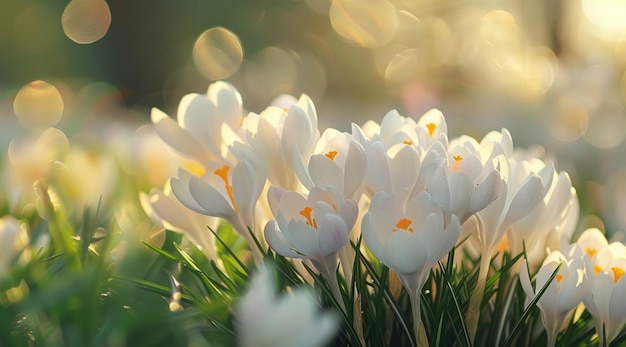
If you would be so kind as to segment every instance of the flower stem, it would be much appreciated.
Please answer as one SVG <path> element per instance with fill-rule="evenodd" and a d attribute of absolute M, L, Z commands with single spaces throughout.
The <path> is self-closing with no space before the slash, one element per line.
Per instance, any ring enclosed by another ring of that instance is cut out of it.
<path fill-rule="evenodd" d="M 415 338 L 416 343 L 417 347 L 428 347 L 429 345 L 427 337 L 421 319 L 421 304 L 419 295 L 419 291 L 415 291 L 409 290 L 409 297 L 411 305 Z"/>
<path fill-rule="evenodd" d="M 478 322 L 480 317 L 481 305 L 485 289 L 485 285 L 490 265 L 491 255 L 492 251 L 490 250 L 482 254 L 480 265 L 479 275 L 477 284 L 471 296 L 466 319 L 466 325 L 470 341 L 474 341 L 477 330 Z"/>

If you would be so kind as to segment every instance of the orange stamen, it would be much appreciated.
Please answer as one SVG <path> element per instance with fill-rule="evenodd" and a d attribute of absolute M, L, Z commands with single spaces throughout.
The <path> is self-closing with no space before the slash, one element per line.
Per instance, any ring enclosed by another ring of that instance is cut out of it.
<path fill-rule="evenodd" d="M 437 127 L 438 126 L 434 123 L 428 123 L 427 125 L 426 123 L 427 130 L 428 128 L 429 136 L 433 137 L 432 136 L 433 134 Z"/>
<path fill-rule="evenodd" d="M 595 273 L 599 273 L 603 271 L 603 268 L 597 265 L 594 265 L 594 271 Z"/>
<path fill-rule="evenodd" d="M 596 249 L 588 248 L 584 250 L 586 251 L 585 252 L 591 257 L 593 257 L 597 251 Z"/>
<path fill-rule="evenodd" d="M 563 279 L 563 275 L 559 274 L 557 274 L 556 277 L 557 283 L 561 283 L 559 282 Z"/>
<path fill-rule="evenodd" d="M 334 160 L 335 156 L 337 155 L 337 151 L 330 151 L 326 153 L 325 156 L 332 160 Z"/>
<path fill-rule="evenodd" d="M 614 274 L 614 283 L 617 283 L 621 276 L 623 276 L 625 273 L 624 269 L 617 267 L 613 267 L 611 268 Z"/>
<path fill-rule="evenodd" d="M 403 141 L 403 144 L 408 145 L 412 145 L 413 143 L 413 141 L 407 140 Z"/>
<path fill-rule="evenodd" d="M 317 229 L 317 224 L 315 220 L 311 217 L 312 209 L 311 207 L 306 207 L 298 213 L 306 218 L 306 224 L 316 229 Z"/>
<path fill-rule="evenodd" d="M 410 226 L 412 223 L 412 221 L 410 219 L 402 218 L 400 219 L 399 219 L 396 225 L 396 229 L 393 230 L 394 233 L 400 229 L 402 229 L 408 231 L 412 233 L 414 231 L 412 227 L 411 229 Z"/>
<path fill-rule="evenodd" d="M 235 212 L 237 212 L 237 207 L 234 201 L 234 197 L 232 185 L 229 183 L 229 179 L 228 174 L 230 167 L 227 165 L 225 165 L 221 168 L 219 168 L 214 171 L 214 174 L 220 177 L 223 181 L 229 198 Z"/>
<path fill-rule="evenodd" d="M 455 162 L 459 162 L 463 160 L 464 158 L 460 155 L 455 155 L 454 157 L 453 155 L 453 160 L 454 158 Z"/>

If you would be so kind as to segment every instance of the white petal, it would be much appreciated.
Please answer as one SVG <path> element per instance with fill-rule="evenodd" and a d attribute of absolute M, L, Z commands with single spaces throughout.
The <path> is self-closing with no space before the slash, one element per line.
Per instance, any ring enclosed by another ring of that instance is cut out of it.
<path fill-rule="evenodd" d="M 500 174 L 497 171 L 493 170 L 487 176 L 477 187 L 469 207 L 467 211 L 471 214 L 475 213 L 481 210 L 489 205 L 496 199 L 501 198 L 499 194 L 500 192 L 500 188 L 504 183 L 501 178 Z"/>
<path fill-rule="evenodd" d="M 343 182 L 343 172 L 335 162 L 322 154 L 316 154 L 311 156 L 309 163 L 309 173 L 311 178 L 315 185 L 323 188 L 327 186 L 333 186 L 342 192 L 344 191 Z"/>
<path fill-rule="evenodd" d="M 184 129 L 180 128 L 178 124 L 164 113 L 157 108 L 153 108 L 151 114 L 152 121 L 156 132 L 166 143 L 181 154 L 194 158 L 201 162 L 207 161 L 211 157 L 208 151 L 189 132 Z"/>
<path fill-rule="evenodd" d="M 189 192 L 198 205 L 205 211 L 204 214 L 228 219 L 232 219 L 235 215 L 235 213 L 232 206 L 220 192 L 197 176 L 192 176 L 189 183 Z"/>
<path fill-rule="evenodd" d="M 343 220 L 337 215 L 326 214 L 323 218 L 317 220 L 319 236 L 319 248 L 324 256 L 330 255 L 335 252 L 344 247 L 348 241 L 348 230 Z"/>
<path fill-rule="evenodd" d="M 543 198 L 544 192 L 541 180 L 538 176 L 533 175 L 528 177 L 521 187 L 519 188 L 509 206 L 505 219 L 503 220 L 502 227 L 506 229 L 507 226 L 531 212 L 538 202 Z"/>
<path fill-rule="evenodd" d="M 189 181 L 184 179 L 181 174 L 185 170 L 181 170 L 179 173 L 180 178 L 171 178 L 170 183 L 172 191 L 178 200 L 184 205 L 191 210 L 201 214 L 207 214 L 207 211 L 198 204 L 192 196 L 189 190 Z M 186 178 L 189 179 L 191 175 L 187 173 L 190 176 Z"/>
<path fill-rule="evenodd" d="M 353 198 L 358 189 L 361 185 L 365 176 L 367 168 L 367 158 L 363 148 L 356 140 L 351 140 L 349 146 L 348 153 L 346 159 L 343 175 L 344 185 L 344 189 L 343 193 L 345 197 Z"/>
<path fill-rule="evenodd" d="M 274 220 L 270 220 L 266 225 L 264 229 L 264 234 L 268 245 L 277 253 L 283 256 L 292 258 L 296 258 L 301 259 L 305 257 L 294 251 L 292 249 L 290 244 L 278 228 L 278 224 Z"/>
<path fill-rule="evenodd" d="M 384 257 L 386 265 L 400 273 L 408 274 L 419 271 L 420 272 L 425 270 L 424 266 L 427 261 L 427 253 L 425 249 L 426 245 L 421 244 L 418 239 L 412 234 L 404 230 L 400 230 L 394 233 L 388 238 L 387 243 L 384 247 Z"/>
<path fill-rule="evenodd" d="M 230 83 L 223 81 L 217 81 L 210 85 L 207 91 L 207 96 L 217 107 L 220 119 L 234 129 L 238 127 L 243 113 L 243 109 L 241 96 L 235 87 Z"/>

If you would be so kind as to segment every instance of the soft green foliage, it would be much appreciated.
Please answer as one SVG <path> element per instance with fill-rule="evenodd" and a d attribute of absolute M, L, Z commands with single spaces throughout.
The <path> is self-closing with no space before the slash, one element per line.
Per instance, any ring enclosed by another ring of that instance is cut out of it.
<path fill-rule="evenodd" d="M 0 283 L 0 345 L 13 346 L 189 346 L 237 346 L 235 305 L 246 290 L 249 277 L 255 270 L 247 244 L 225 223 L 216 231 L 206 230 L 217 238 L 219 264 L 211 261 L 197 248 L 185 246 L 180 234 L 167 231 L 163 247 L 142 243 L 131 244 L 110 220 L 104 217 L 100 207 L 85 209 L 82 219 L 72 222 L 63 217 L 63 209 L 43 200 L 47 206 L 48 220 L 43 220 L 34 213 L 23 218 L 30 226 L 32 240 L 39 235 L 51 235 L 51 245 L 40 249 L 24 264 L 15 263 L 10 275 Z M 342 297 L 347 310 L 340 314 L 341 329 L 331 346 L 415 346 L 409 298 L 392 271 L 370 255 L 359 239 L 351 246 L 355 252 L 352 281 L 348 284 L 338 271 Z M 498 254 L 492 263 L 502 265 L 492 269 L 486 283 L 481 318 L 474 346 L 544 346 L 546 341 L 535 299 L 528 308 L 524 307 L 525 296 L 517 277 L 517 269 L 525 255 Z M 430 346 L 472 346 L 464 321 L 471 294 L 477 280 L 476 260 L 458 261 L 459 254 L 453 251 L 433 269 L 421 295 L 422 318 Z M 591 316 L 583 311 L 558 335 L 557 346 L 594 346 L 598 344 Z M 292 262 L 268 249 L 262 249 L 265 258 L 274 264 L 277 271 L 276 281 L 281 291 L 308 284 Z M 307 266 L 322 306 L 337 312 L 342 312 L 326 280 Z M 118 259 L 112 255 L 126 241 L 127 255 Z M 623 334 L 611 346 L 620 346 L 626 339 Z M 178 290 L 182 294 L 179 301 L 171 305 Z"/>

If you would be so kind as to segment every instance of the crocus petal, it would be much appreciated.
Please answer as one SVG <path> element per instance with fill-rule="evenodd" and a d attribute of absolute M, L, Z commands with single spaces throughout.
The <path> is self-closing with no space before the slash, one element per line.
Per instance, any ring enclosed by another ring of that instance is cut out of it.
<path fill-rule="evenodd" d="M 343 193 L 345 197 L 352 198 L 355 194 L 362 183 L 366 173 L 367 165 L 367 158 L 363 148 L 356 140 L 351 140 L 350 142 L 343 173 L 342 174 L 344 182 L 343 184 L 344 188 Z"/>
<path fill-rule="evenodd" d="M 424 245 L 420 243 L 418 238 L 406 231 L 402 230 L 394 233 L 388 238 L 387 242 L 384 246 L 384 257 L 386 265 L 395 270 L 401 273 L 409 274 L 418 271 L 422 270 L 427 260 L 427 253 Z"/>
<path fill-rule="evenodd" d="M 309 173 L 311 178 L 315 185 L 323 188 L 331 185 L 343 192 L 344 191 L 343 182 L 343 172 L 335 162 L 322 154 L 316 154 L 311 156 L 309 163 Z"/>
<path fill-rule="evenodd" d="M 231 220 L 234 218 L 235 214 L 233 207 L 220 192 L 200 178 L 196 176 L 192 176 L 189 183 L 189 192 L 198 205 L 204 210 L 204 214 L 223 218 Z"/>
<path fill-rule="evenodd" d="M 526 215 L 534 208 L 536 203 L 543 198 L 544 192 L 542 183 L 539 177 L 534 175 L 528 177 L 521 187 L 519 188 L 509 206 L 508 212 L 502 223 L 502 228 L 506 229 L 507 226 Z"/>
<path fill-rule="evenodd" d="M 151 117 L 156 132 L 166 143 L 181 154 L 194 158 L 202 162 L 206 161 L 211 157 L 208 151 L 205 150 L 203 145 L 199 142 L 184 129 L 180 128 L 176 122 L 160 110 L 156 108 L 152 108 Z"/>
<path fill-rule="evenodd" d="M 326 214 L 322 219 L 318 219 L 319 243 L 319 248 L 323 254 L 332 254 L 345 246 L 348 241 L 348 230 L 342 218 L 336 215 Z"/>
<path fill-rule="evenodd" d="M 281 232 L 276 221 L 272 220 L 266 224 L 264 230 L 264 234 L 268 245 L 277 253 L 283 256 L 288 257 L 301 259 L 306 257 L 299 253 L 295 252 L 290 246 L 289 242 L 284 236 Z"/>

